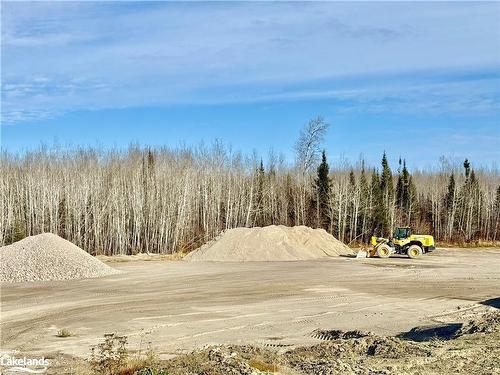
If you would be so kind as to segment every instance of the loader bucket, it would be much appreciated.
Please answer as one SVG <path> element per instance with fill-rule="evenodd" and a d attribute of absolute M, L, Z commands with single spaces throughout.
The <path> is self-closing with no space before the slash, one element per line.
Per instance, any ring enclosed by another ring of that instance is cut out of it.
<path fill-rule="evenodd" d="M 358 251 L 356 258 L 359 259 L 367 258 L 368 256 L 368 255 L 367 251 L 362 249 L 363 250 Z"/>

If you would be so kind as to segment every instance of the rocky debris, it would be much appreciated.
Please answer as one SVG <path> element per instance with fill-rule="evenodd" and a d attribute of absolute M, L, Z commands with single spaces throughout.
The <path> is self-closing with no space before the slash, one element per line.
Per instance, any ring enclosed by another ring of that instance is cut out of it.
<path fill-rule="evenodd" d="M 238 354 L 237 352 L 231 351 L 224 347 L 216 347 L 209 350 L 208 356 L 209 360 L 215 362 L 220 369 L 224 374 L 245 375 L 251 375 L 259 373 L 250 367 L 247 363 L 239 361 Z"/>
<path fill-rule="evenodd" d="M 462 319 L 457 319 L 457 322 L 438 324 L 440 325 L 414 327 L 410 331 L 399 334 L 397 337 L 406 340 L 421 342 L 436 340 L 450 340 L 467 334 L 482 333 L 492 333 L 498 331 L 500 328 L 500 312 L 491 308 L 492 310 L 477 312 L 475 316 L 464 323 L 461 323 Z"/>
<path fill-rule="evenodd" d="M 368 370 L 361 360 L 371 357 L 376 357 L 382 359 L 398 359 L 410 356 L 426 357 L 430 355 L 430 351 L 426 346 L 408 342 L 392 337 L 385 337 L 357 331 L 346 332 L 338 331 L 333 331 L 338 335 L 337 339 L 330 340 L 311 347 L 302 347 L 288 351 L 284 355 L 288 364 L 293 368 L 307 374 L 362 374 L 367 373 L 374 374 L 373 370 Z M 353 358 L 358 358 L 359 360 L 353 362 Z"/>
<path fill-rule="evenodd" d="M 412 343 L 393 337 L 378 336 L 369 332 L 355 331 L 343 331 L 333 330 L 331 336 L 336 338 L 313 346 L 296 348 L 280 354 L 272 350 L 251 346 L 214 346 L 169 360 L 167 365 L 164 369 L 170 374 L 186 375 L 197 374 L 211 375 L 234 374 L 253 375 L 276 372 L 282 374 L 315 374 L 319 375 L 342 374 L 391 374 L 390 370 L 382 368 L 370 367 L 370 360 L 387 361 L 401 360 L 405 358 L 421 358 L 431 355 L 430 347 L 424 343 Z"/>
<path fill-rule="evenodd" d="M 463 325 L 457 334 L 457 336 L 461 336 L 466 334 L 483 333 L 491 333 L 500 331 L 500 310 L 495 310 L 478 317 L 472 319 Z"/>
<path fill-rule="evenodd" d="M 260 349 L 249 346 L 230 346 L 223 345 L 208 347 L 198 351 L 176 357 L 168 361 L 164 369 L 168 374 L 187 375 L 257 375 L 265 373 L 251 366 L 251 360 L 258 353 L 266 352 Z"/>

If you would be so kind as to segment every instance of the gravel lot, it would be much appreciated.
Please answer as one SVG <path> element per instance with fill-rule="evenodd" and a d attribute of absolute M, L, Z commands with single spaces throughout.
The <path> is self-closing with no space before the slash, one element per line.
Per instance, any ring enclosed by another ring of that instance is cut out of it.
<path fill-rule="evenodd" d="M 417 260 L 401 258 L 359 260 L 347 257 L 338 257 L 319 261 L 210 263 L 156 260 L 111 263 L 123 273 L 98 279 L 7 284 L 2 284 L 1 346 L 3 351 L 17 350 L 24 354 L 67 355 L 85 357 L 89 352 L 89 347 L 101 341 L 103 334 L 113 332 L 129 336 L 130 347 L 138 346 L 147 331 L 159 356 L 165 358 L 210 344 L 246 344 L 275 349 L 284 349 L 321 342 L 314 331 L 332 329 L 371 331 L 381 335 L 390 335 L 407 331 L 413 327 L 467 319 L 485 307 L 478 302 L 498 298 L 500 279 L 500 249 L 440 249 Z M 75 334 L 63 339 L 55 336 L 63 327 Z"/>

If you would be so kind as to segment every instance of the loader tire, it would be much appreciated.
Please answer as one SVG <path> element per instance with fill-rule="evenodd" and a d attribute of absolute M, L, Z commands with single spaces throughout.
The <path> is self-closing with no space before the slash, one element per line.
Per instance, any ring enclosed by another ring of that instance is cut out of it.
<path fill-rule="evenodd" d="M 381 258 L 388 258 L 391 254 L 392 253 L 391 248 L 387 245 L 383 244 L 385 245 L 380 245 L 377 250 L 377 256 Z"/>
<path fill-rule="evenodd" d="M 421 247 L 417 245 L 412 245 L 408 248 L 407 253 L 408 257 L 412 259 L 414 259 L 420 257 L 423 253 L 423 251 Z"/>

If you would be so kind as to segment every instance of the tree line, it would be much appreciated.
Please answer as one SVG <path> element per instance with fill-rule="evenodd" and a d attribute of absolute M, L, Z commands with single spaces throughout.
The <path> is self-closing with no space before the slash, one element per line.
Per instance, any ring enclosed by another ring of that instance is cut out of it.
<path fill-rule="evenodd" d="M 409 171 L 404 160 L 400 160 L 395 171 L 391 169 L 386 154 L 382 155 L 380 167 L 368 167 L 364 161 L 351 165 L 347 164 L 331 169 L 325 151 L 321 152 L 320 146 L 326 128 L 321 119 L 315 119 L 306 126 L 296 145 L 297 161 L 291 166 L 282 157 L 271 154 L 266 164 L 255 155 L 248 156 L 235 152 L 216 141 L 213 145 L 179 149 L 130 147 L 122 151 L 89 148 L 55 152 L 43 148 L 19 156 L 2 152 L 0 170 L 0 245 L 9 244 L 26 236 L 46 232 L 53 232 L 69 240 L 91 253 L 128 254 L 139 252 L 166 253 L 191 250 L 212 239 L 225 229 L 276 224 L 322 227 L 347 244 L 368 242 L 371 235 L 388 236 L 395 226 L 410 226 L 416 231 L 434 235 L 438 241 L 456 242 L 497 241 L 500 236 L 500 179 L 497 171 L 474 170 L 467 159 L 460 170 L 450 164 L 438 171 Z"/>
<path fill-rule="evenodd" d="M 405 160 L 399 160 L 397 173 L 392 173 L 385 152 L 382 157 L 380 170 L 373 168 L 367 172 L 363 161 L 359 170 L 339 171 L 332 174 L 325 172 L 329 169 L 325 153 L 317 172 L 315 187 L 318 204 L 316 226 L 325 228 L 345 242 L 368 242 L 371 235 L 389 237 L 396 226 L 408 226 L 423 234 L 432 234 L 438 240 L 450 243 L 468 243 L 482 241 L 494 242 L 499 240 L 500 228 L 500 187 L 498 175 L 494 173 L 490 174 L 482 171 L 480 180 L 466 158 L 463 164 L 463 174 L 455 170 L 424 173 L 412 176 L 407 168 Z"/>

